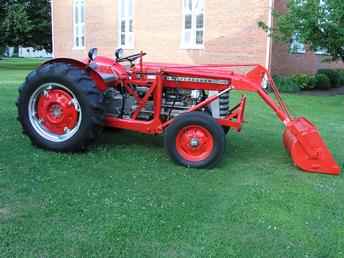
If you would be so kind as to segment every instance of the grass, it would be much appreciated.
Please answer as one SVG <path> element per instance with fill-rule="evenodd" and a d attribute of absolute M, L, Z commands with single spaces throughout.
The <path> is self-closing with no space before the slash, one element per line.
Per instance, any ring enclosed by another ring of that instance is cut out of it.
<path fill-rule="evenodd" d="M 121 131 L 106 131 L 89 152 L 82 154 L 58 154 L 34 148 L 23 134 L 17 120 L 15 103 L 18 86 L 28 72 L 39 64 L 37 60 L 0 60 L 0 257 L 229 257 L 344 257 L 344 180 L 342 176 L 338 177 L 302 173 L 294 167 L 281 142 L 282 125 L 256 96 L 249 94 L 247 116 L 248 122 L 242 132 L 229 134 L 225 158 L 219 167 L 211 171 L 186 169 L 173 164 L 163 150 L 162 137 L 153 137 Z M 344 138 L 343 97 L 323 97 L 284 95 L 295 114 L 302 114 L 317 124 L 335 157 L 341 164 L 344 160 Z"/>

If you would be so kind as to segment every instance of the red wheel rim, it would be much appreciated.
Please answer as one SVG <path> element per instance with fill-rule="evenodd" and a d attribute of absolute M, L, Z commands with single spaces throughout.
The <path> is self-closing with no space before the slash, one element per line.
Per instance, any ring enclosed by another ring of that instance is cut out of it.
<path fill-rule="evenodd" d="M 214 146 L 214 140 L 212 135 L 209 130 L 199 125 L 190 125 L 180 130 L 177 136 L 176 141 L 176 149 L 180 156 L 184 159 L 190 161 L 196 162 L 204 160 L 208 158 L 211 154 L 213 150 Z"/>
<path fill-rule="evenodd" d="M 57 135 L 63 135 L 70 130 L 77 126 L 78 120 L 78 111 L 75 106 L 73 101 L 73 97 L 67 92 L 61 89 L 52 89 L 50 90 L 46 90 L 43 95 L 39 97 L 37 105 L 37 116 L 38 118 L 44 126 L 46 128 L 51 132 Z"/>

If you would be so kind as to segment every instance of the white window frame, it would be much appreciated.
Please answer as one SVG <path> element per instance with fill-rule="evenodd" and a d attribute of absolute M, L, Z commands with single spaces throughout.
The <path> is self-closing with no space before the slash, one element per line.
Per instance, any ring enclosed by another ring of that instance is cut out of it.
<path fill-rule="evenodd" d="M 305 44 L 301 43 L 298 39 L 299 38 L 299 34 L 297 32 L 293 34 L 290 45 L 290 53 L 295 54 L 305 54 L 306 52 Z"/>
<path fill-rule="evenodd" d="M 183 10 L 182 27 L 181 44 L 181 48 L 184 49 L 204 49 L 205 33 L 205 4 L 206 0 L 182 0 Z M 203 28 L 199 29 L 198 27 L 197 29 L 197 16 L 201 14 L 203 14 Z M 186 15 L 191 15 L 191 29 L 187 29 L 185 28 L 186 20 Z M 197 38 L 197 31 L 201 31 L 203 32 L 202 39 L 202 44 L 199 44 L 196 42 Z M 196 4 L 196 1 L 202 1 L 202 6 L 204 7 L 200 10 L 196 10 L 195 8 Z M 190 42 L 186 42 L 186 37 L 185 39 L 186 31 L 189 30 L 191 35 L 190 36 Z M 188 1 L 192 1 L 192 9 L 191 11 L 186 8 Z"/>
<path fill-rule="evenodd" d="M 315 52 L 316 55 L 329 55 L 329 54 L 327 49 L 318 48 Z"/>
<path fill-rule="evenodd" d="M 134 40 L 135 42 L 134 35 L 134 10 L 135 0 L 130 0 L 132 2 L 131 6 L 132 10 L 130 11 L 129 9 L 130 5 L 128 4 L 129 0 L 118 0 L 118 47 L 125 49 L 134 49 Z M 125 23 L 125 29 L 124 33 L 125 37 L 125 42 L 126 43 L 122 44 L 122 24 L 123 20 Z M 124 4 L 124 15 L 122 12 L 123 6 Z M 130 30 L 130 26 L 132 30 L 131 32 Z M 130 25 L 131 22 L 131 27 Z"/>
<path fill-rule="evenodd" d="M 85 49 L 86 47 L 86 21 L 85 23 L 86 15 L 85 0 L 73 0 L 73 49 Z"/>

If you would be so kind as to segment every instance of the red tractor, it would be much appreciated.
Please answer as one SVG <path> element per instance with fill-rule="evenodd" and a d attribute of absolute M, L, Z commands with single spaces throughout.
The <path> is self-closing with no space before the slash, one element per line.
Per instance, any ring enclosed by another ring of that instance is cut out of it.
<path fill-rule="evenodd" d="M 165 148 L 172 159 L 183 166 L 197 168 L 210 168 L 216 165 L 223 156 L 225 145 L 225 135 L 231 127 L 239 132 L 243 126 L 246 101 L 246 96 L 236 105 L 230 105 L 230 94 L 232 90 L 237 90 L 257 93 L 268 106 L 274 111 L 285 126 L 284 143 L 290 154 L 295 165 L 305 171 L 339 175 L 340 169 L 314 125 L 304 118 L 295 118 L 291 115 L 281 97 L 268 71 L 260 65 L 202 65 L 194 66 L 143 62 L 144 52 L 124 57 L 121 50 L 116 51 L 116 60 L 97 55 L 97 49 L 91 49 L 87 60 L 83 62 L 66 58 L 53 59 L 45 63 L 28 75 L 25 82 L 19 91 L 18 106 L 19 121 L 34 145 L 46 149 L 59 152 L 76 152 L 84 150 L 95 140 L 103 127 L 119 128 L 152 135 L 164 134 Z M 247 69 L 246 73 L 239 73 L 232 71 L 238 67 Z M 275 94 L 275 98 L 270 97 L 268 89 Z"/>

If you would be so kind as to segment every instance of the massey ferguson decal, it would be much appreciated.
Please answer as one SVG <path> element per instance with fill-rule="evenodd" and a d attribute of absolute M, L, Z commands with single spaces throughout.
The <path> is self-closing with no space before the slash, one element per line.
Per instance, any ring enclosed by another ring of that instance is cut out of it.
<path fill-rule="evenodd" d="M 168 81 L 183 82 L 201 83 L 214 84 L 226 85 L 229 85 L 229 80 L 220 80 L 203 78 L 187 77 L 168 76 L 166 76 L 166 77 L 165 79 Z"/>

